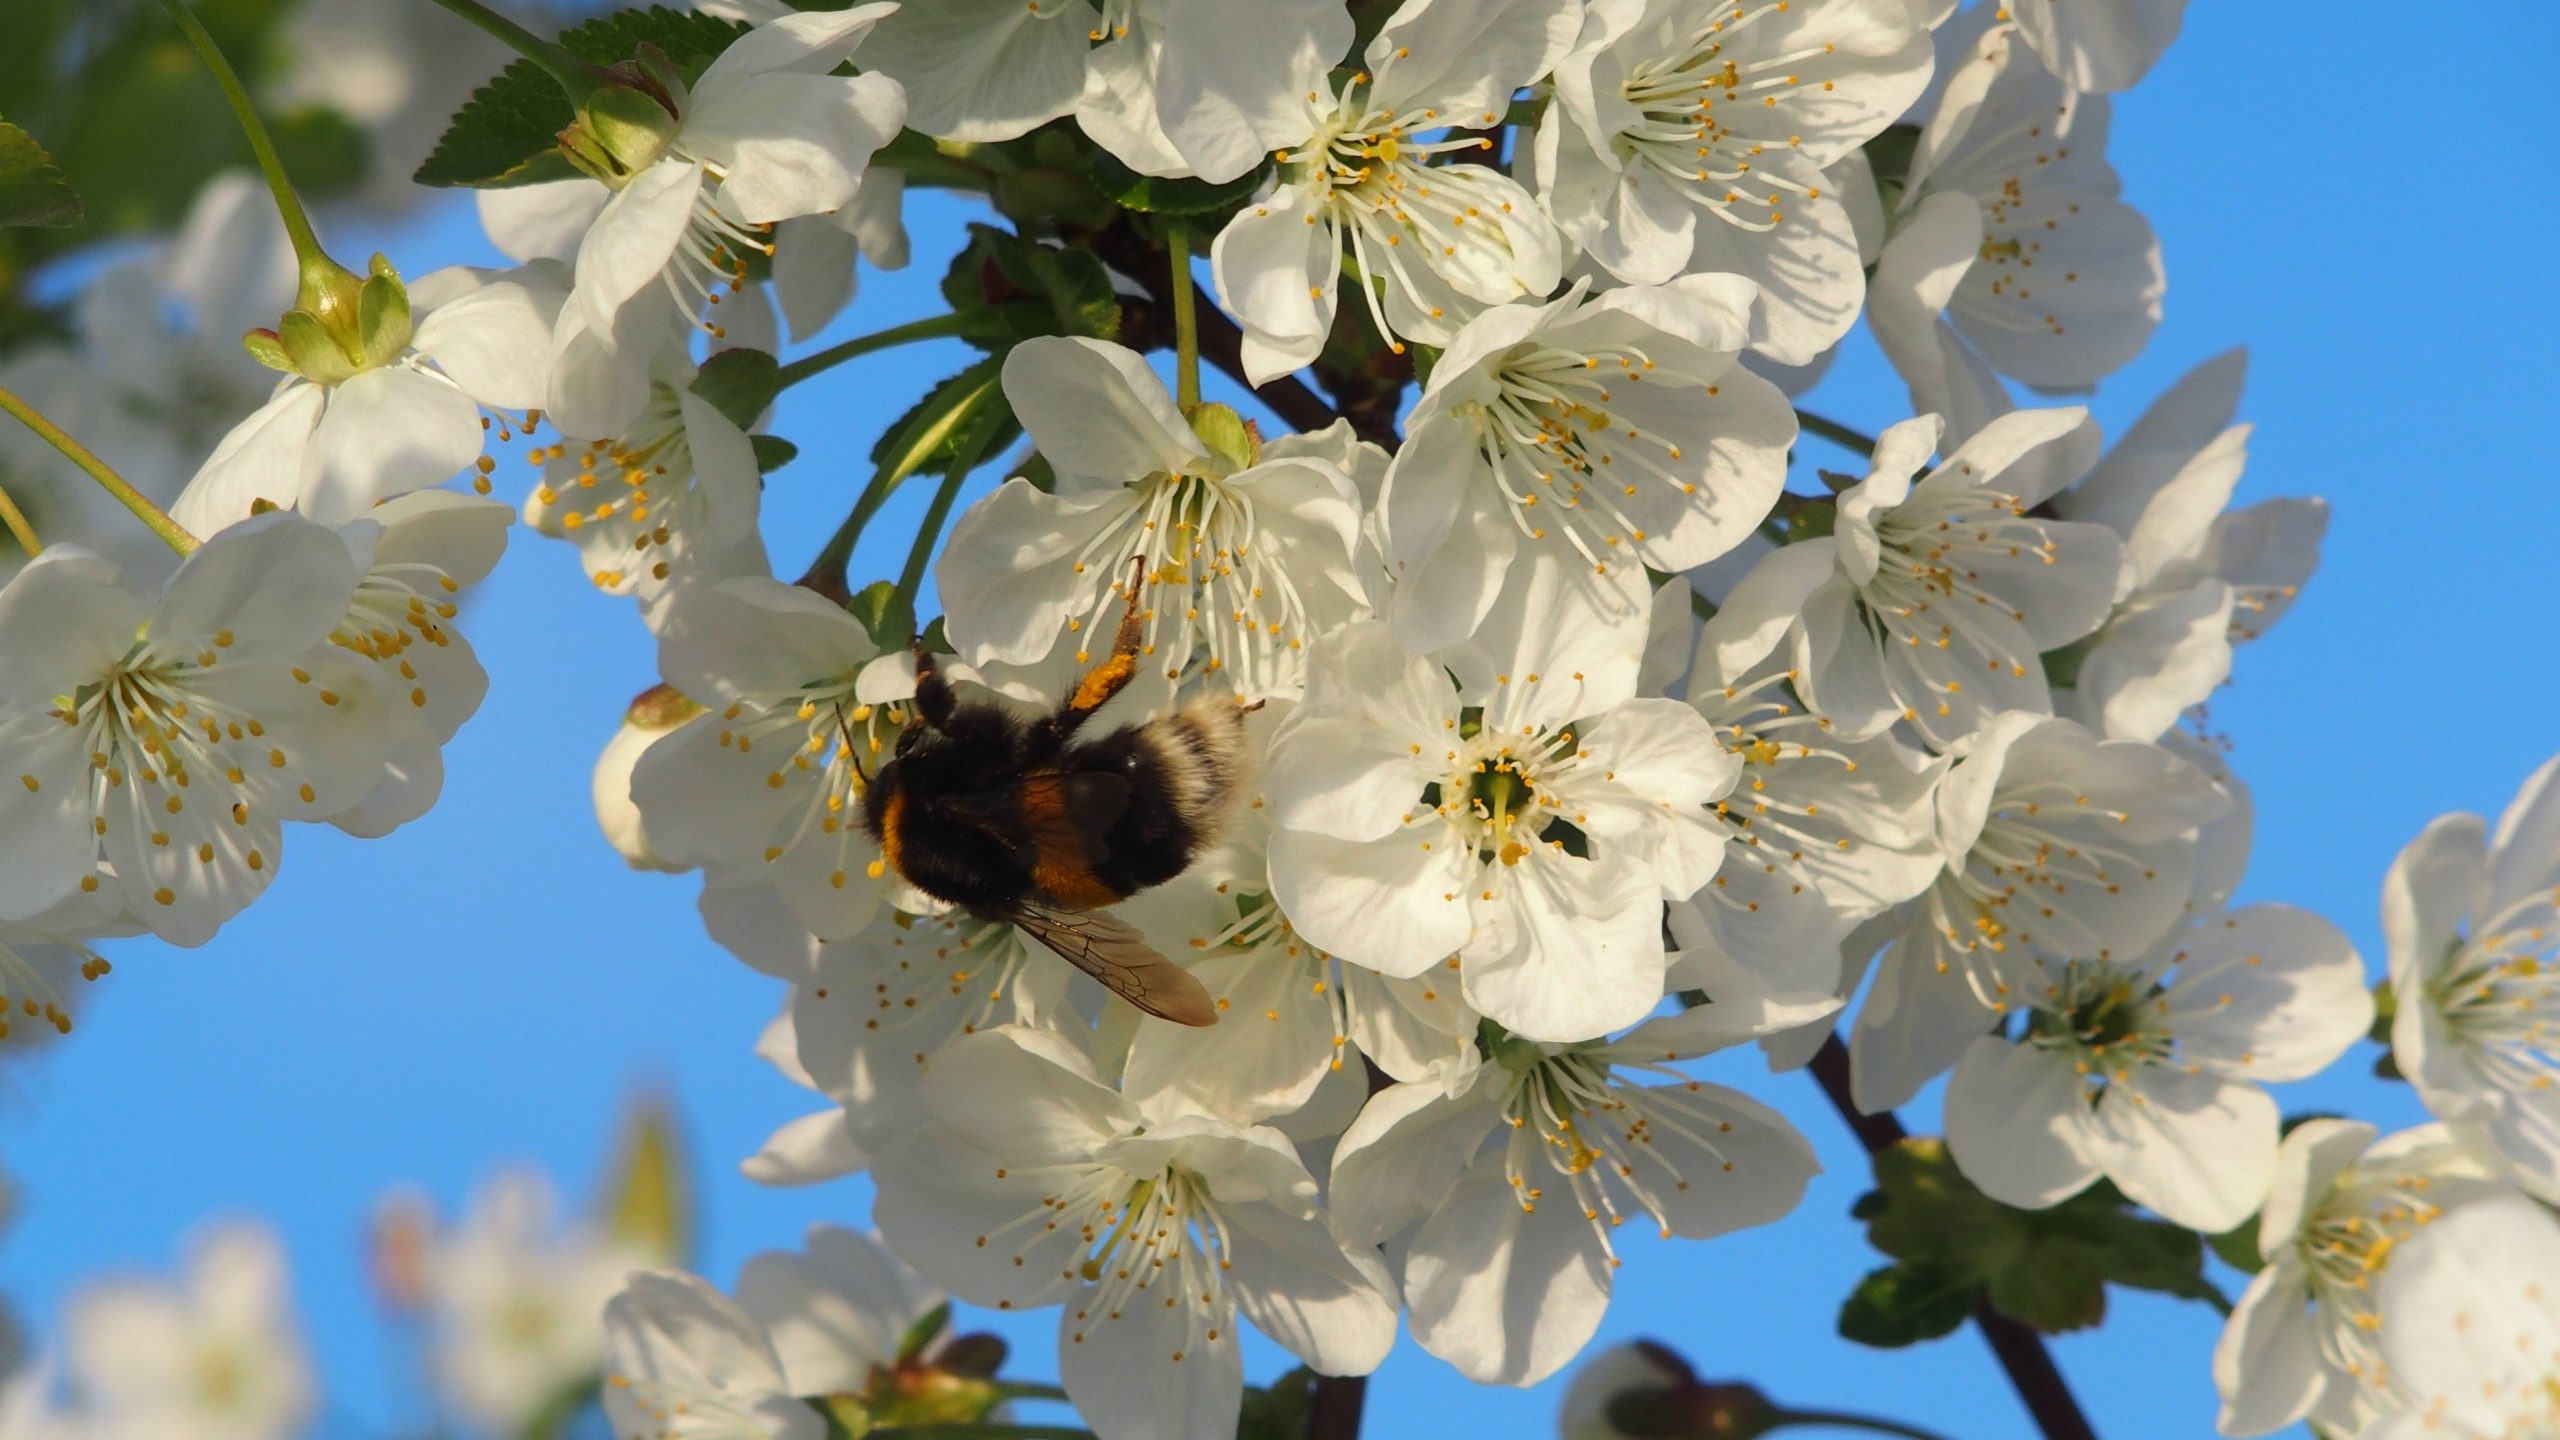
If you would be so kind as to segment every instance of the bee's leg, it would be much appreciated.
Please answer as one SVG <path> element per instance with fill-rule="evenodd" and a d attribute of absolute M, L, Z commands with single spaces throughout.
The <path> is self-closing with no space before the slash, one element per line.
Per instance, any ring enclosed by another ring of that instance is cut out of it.
<path fill-rule="evenodd" d="M 1059 741 L 1072 734 L 1082 722 L 1125 688 L 1137 674 L 1137 663 L 1144 640 L 1143 583 L 1146 570 L 1145 556 L 1135 557 L 1127 589 L 1127 603 L 1116 631 L 1110 656 L 1085 673 L 1063 707 L 1049 724 Z"/>
<path fill-rule="evenodd" d="M 918 643 L 912 646 L 916 672 L 915 706 L 925 726 L 938 729 L 947 727 L 957 704 L 957 697 L 949 681 L 942 673 L 935 654 Z"/>

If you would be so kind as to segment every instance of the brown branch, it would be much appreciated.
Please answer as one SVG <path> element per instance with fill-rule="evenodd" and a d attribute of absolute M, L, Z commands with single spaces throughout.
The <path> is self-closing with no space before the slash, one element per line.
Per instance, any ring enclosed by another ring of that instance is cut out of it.
<path fill-rule="evenodd" d="M 1358 1440 L 1368 1380 L 1366 1376 L 1342 1377 L 1320 1375 L 1316 1377 L 1308 1425 L 1308 1440 Z"/>
<path fill-rule="evenodd" d="M 2095 1432 L 2039 1335 L 2030 1326 L 1993 1308 L 1986 1295 L 1977 1294 L 1971 1314 L 2011 1383 L 2047 1440 L 2096 1440 Z M 1849 1054 L 1836 1033 L 1826 1039 L 1809 1067 L 1827 1098 L 1867 1151 L 1877 1153 L 1908 1137 L 1908 1130 L 1891 1110 L 1870 1116 L 1859 1110 L 1852 1098 Z"/>

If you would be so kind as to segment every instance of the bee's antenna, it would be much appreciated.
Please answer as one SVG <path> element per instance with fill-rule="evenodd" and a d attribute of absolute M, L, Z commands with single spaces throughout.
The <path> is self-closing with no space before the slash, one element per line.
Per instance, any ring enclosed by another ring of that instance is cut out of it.
<path fill-rule="evenodd" d="M 861 750 L 851 735 L 844 703 L 840 699 L 834 707 L 839 733 L 846 750 L 846 754 L 865 790 L 870 787 L 871 777 L 862 764 Z"/>

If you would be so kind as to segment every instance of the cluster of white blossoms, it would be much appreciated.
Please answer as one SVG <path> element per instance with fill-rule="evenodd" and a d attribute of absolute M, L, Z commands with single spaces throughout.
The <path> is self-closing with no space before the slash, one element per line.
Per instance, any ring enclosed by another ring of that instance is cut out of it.
<path fill-rule="evenodd" d="M 539 479 L 521 511 L 648 625 L 661 670 L 597 768 L 598 818 L 634 865 L 699 872 L 709 934 L 790 992 L 757 1053 L 824 1100 L 745 1163 L 775 1185 L 870 1173 L 879 1240 L 833 1227 L 749 1266 L 732 1293 L 552 1224 L 538 1184 L 500 1185 L 421 1273 L 445 1379 L 472 1424 L 506 1434 L 590 1372 L 619 1434 L 811 1439 L 975 1371 L 935 1307 L 1055 1308 L 1062 1389 L 1102 1440 L 1233 1434 L 1249 1324 L 1325 1377 L 1366 1375 L 1408 1333 L 1474 1381 L 1529 1386 L 1561 1371 L 1600 1327 L 1627 1247 L 1776 1222 L 1818 1171 L 1812 1146 L 1770 1105 L 1693 1073 L 1701 1056 L 1756 1040 L 1781 1071 L 1826 1054 L 1844 1106 L 1881 1115 L 1944 1076 L 1947 1153 L 1991 1202 L 2038 1212 L 2101 1192 L 2207 1235 L 2254 1225 L 2262 1262 L 2215 1363 L 2228 1433 L 2541 1434 L 2560 1389 L 2560 1258 L 2520 1291 L 2506 1254 L 2560 1251 L 2523 1192 L 2560 1202 L 2560 760 L 2497 823 L 2447 816 L 2405 851 L 2385 886 L 2391 1054 L 2441 1124 L 2387 1139 L 2347 1120 L 2284 1127 L 2269 1086 L 2319 1073 L 2376 1028 L 2373 977 L 2336 925 L 2280 903 L 2238 904 L 2250 802 L 2198 711 L 2311 576 L 2326 520 L 2317 500 L 2231 506 L 2246 458 L 2238 353 L 2200 365 L 2109 449 L 2086 410 L 2014 398 L 2086 392 L 2142 351 L 2161 318 L 2160 248 L 2106 161 L 2108 108 L 2176 35 L 2180 0 L 1262 0 L 943 0 L 816 10 L 723 0 L 717 53 L 640 52 L 592 75 L 550 162 L 487 183 L 480 214 L 515 270 L 356 274 L 310 255 L 275 277 L 248 349 L 283 378 L 203 456 L 173 510 L 184 561 L 155 573 L 58 541 L 0 587 L 0 987 L 14 1009 L 67 1027 L 61 976 L 109 934 L 201 944 L 275 877 L 287 819 L 376 836 L 423 813 L 486 682 L 452 621 L 518 512 L 488 495 L 492 442 L 525 432 Z M 1244 707 L 1235 791 L 1171 879 L 1080 902 L 1052 847 L 1120 819 L 1037 818 L 1023 775 L 983 774 L 981 838 L 1031 870 L 1042 905 L 949 905 L 909 881 L 916 843 L 881 772 L 962 712 L 1021 733 L 1065 695 L 1086 740 L 1201 705 Z M 777 579 L 759 520 L 776 394 L 843 356 L 773 361 L 853 301 L 857 265 L 903 266 L 909 182 L 985 190 L 1016 233 L 953 271 L 947 334 L 990 351 L 890 431 L 878 481 L 808 578 Z M 1058 959 L 1055 915 L 1127 900 L 1112 920 L 1205 994 L 1208 1028 L 1132 1008 Z M 1872 439 L 1792 408 L 1862 316 L 1912 398 Z M 844 557 L 887 491 L 919 473 L 945 480 L 905 578 L 848 604 Z M 1198 395 L 1203 356 L 1302 429 L 1282 435 Z M 940 538 L 962 481 L 1019 432 L 1031 449 Z M 300 1372 L 279 1362 L 239 1380 L 242 1405 L 302 1404 Z M 176 267 L 202 307 L 264 294 Z M 919 632 L 911 607 L 929 561 L 945 615 Z M 2470 1323 L 2515 1336 L 2490 1358 L 2445 1338 Z M 221 191 L 198 224 L 243 225 L 253 198 Z M 195 396 L 164 356 L 123 381 Z M 1137 344 L 1179 352 L 1171 386 Z"/>

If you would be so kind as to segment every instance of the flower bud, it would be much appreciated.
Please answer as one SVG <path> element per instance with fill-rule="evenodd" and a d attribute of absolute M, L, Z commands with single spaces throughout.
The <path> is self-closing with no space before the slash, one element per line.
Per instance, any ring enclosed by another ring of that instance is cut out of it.
<path fill-rule="evenodd" d="M 601 753 L 593 777 L 592 792 L 598 823 L 609 843 L 635 869 L 677 872 L 689 868 L 663 859 L 650 846 L 639 809 L 631 797 L 631 777 L 642 753 L 661 736 L 700 713 L 703 708 L 663 683 L 639 694 L 628 709 L 622 725 Z"/>
<path fill-rule="evenodd" d="M 1679 1355 L 1658 1343 L 1642 1340 L 1601 1352 L 1589 1360 L 1569 1388 L 1559 1420 L 1559 1433 L 1567 1440 L 1751 1440 L 1778 1427 L 1782 1412 L 1754 1387 L 1741 1382 L 1702 1382 Z"/>
<path fill-rule="evenodd" d="M 643 45 L 634 61 L 612 67 L 610 83 L 599 86 L 578 105 L 576 121 L 558 134 L 561 149 L 574 166 L 616 190 L 663 157 L 681 125 L 680 115 L 687 93 L 679 74 L 656 46 Z"/>

